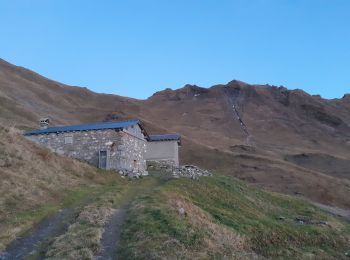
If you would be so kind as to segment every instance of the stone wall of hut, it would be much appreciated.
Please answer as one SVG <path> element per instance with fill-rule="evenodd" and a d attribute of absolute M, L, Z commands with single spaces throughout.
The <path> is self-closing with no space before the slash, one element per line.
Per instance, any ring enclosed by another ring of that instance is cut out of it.
<path fill-rule="evenodd" d="M 127 129 L 117 131 L 113 129 L 88 131 L 81 131 L 61 133 L 54 133 L 26 136 L 27 138 L 59 154 L 69 156 L 88 163 L 96 167 L 99 167 L 99 151 L 108 151 L 108 160 L 107 169 L 121 171 L 125 174 L 132 172 L 136 172 L 142 174 L 146 173 L 146 163 L 145 159 L 146 147 L 146 142 L 139 126 L 134 126 Z"/>

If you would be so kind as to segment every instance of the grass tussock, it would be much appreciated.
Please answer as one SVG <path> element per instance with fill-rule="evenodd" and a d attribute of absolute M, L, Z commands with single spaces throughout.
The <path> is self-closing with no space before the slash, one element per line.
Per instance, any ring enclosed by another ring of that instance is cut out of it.
<path fill-rule="evenodd" d="M 248 186 L 233 178 L 220 176 L 204 177 L 197 181 L 186 179 L 171 180 L 155 193 L 149 196 L 143 196 L 136 201 L 130 211 L 130 216 L 124 226 L 122 245 L 120 252 L 121 256 L 133 259 L 226 259 L 283 258 L 288 257 L 292 259 L 346 259 L 350 251 L 350 225 L 318 209 L 304 201 L 283 195 L 265 192 Z"/>
<path fill-rule="evenodd" d="M 68 231 L 56 238 L 54 240 L 48 248 L 45 259 L 92 259 L 100 249 L 100 242 L 104 229 L 104 225 L 115 211 L 114 207 L 117 207 L 121 202 L 130 185 L 124 182 L 124 185 L 116 184 L 103 187 L 98 195 L 89 204 L 85 206 L 79 214 L 75 222 L 69 226 Z"/>
<path fill-rule="evenodd" d="M 62 235 L 56 238 L 55 239 L 46 254 L 46 259 L 92 259 L 94 255 L 100 248 L 100 241 L 103 231 L 103 226 L 109 217 L 114 211 L 113 209 L 104 207 L 97 207 L 97 205 L 89 205 L 83 209 L 75 223 L 69 226 L 68 230 Z"/>
<path fill-rule="evenodd" d="M 257 257 L 251 250 L 246 238 L 233 230 L 227 228 L 219 223 L 216 223 L 212 216 L 191 202 L 180 195 L 175 193 L 166 193 L 167 200 L 166 204 L 173 215 L 181 219 L 185 218 L 189 225 L 198 229 L 202 229 L 203 235 L 202 239 L 200 242 L 200 247 L 203 248 L 194 258 L 202 259 L 208 256 L 217 257 L 228 259 L 235 257 L 242 259 L 252 259 Z M 184 212 L 183 214 L 179 212 Z"/>

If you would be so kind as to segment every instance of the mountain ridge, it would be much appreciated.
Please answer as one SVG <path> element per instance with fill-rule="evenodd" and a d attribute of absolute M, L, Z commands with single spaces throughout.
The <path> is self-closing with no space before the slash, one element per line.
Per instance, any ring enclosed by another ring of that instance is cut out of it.
<path fill-rule="evenodd" d="M 154 94 L 166 91 L 178 91 L 184 88 L 189 87 L 194 87 L 200 89 L 211 89 L 222 86 L 238 85 L 242 86 L 259 87 L 268 87 L 282 89 L 291 92 L 301 92 L 313 97 L 319 97 L 323 100 L 327 100 L 330 101 L 334 100 L 350 99 L 350 93 L 344 93 L 342 97 L 336 98 L 325 98 L 318 94 L 311 94 L 306 91 L 302 89 L 290 89 L 282 85 L 278 86 L 269 84 L 253 84 L 238 80 L 234 79 L 226 83 L 218 83 L 208 87 L 202 87 L 196 84 L 186 84 L 183 86 L 175 89 L 167 88 L 157 91 L 150 96 L 144 99 L 132 98 L 134 97 L 121 96 L 117 94 L 114 94 L 102 92 L 97 92 L 92 90 L 87 87 L 75 85 L 71 85 L 59 82 L 58 80 L 53 80 L 47 77 L 28 68 L 21 66 L 15 65 L 9 62 L 4 59 L 0 58 L 0 65 L 2 68 L 6 67 L 9 69 L 14 70 L 18 72 L 26 72 L 38 77 L 57 84 L 60 85 L 73 88 L 78 88 L 82 90 L 85 90 L 89 92 L 94 94 L 109 95 L 115 96 L 122 97 L 129 99 L 140 101 L 146 100 L 152 97 Z"/>
<path fill-rule="evenodd" d="M 145 100 L 140 100 L 109 94 L 98 94 L 86 88 L 70 86 L 48 79 L 28 70 L 0 60 L 0 123 L 7 125 L 14 125 L 21 129 L 36 128 L 39 117 L 51 117 L 53 125 L 64 124 L 75 124 L 100 121 L 121 120 L 131 118 L 139 118 L 144 122 L 150 133 L 179 132 L 183 137 L 183 145 L 180 158 L 183 163 L 197 164 L 212 170 L 235 176 L 248 182 L 271 190 L 289 194 L 300 194 L 317 202 L 350 208 L 350 174 L 343 170 L 350 167 L 350 95 L 346 95 L 342 98 L 330 100 L 311 95 L 301 90 L 289 90 L 283 87 L 264 85 L 252 85 L 236 80 L 206 88 L 188 84 L 177 90 L 167 89 L 157 92 Z M 325 160 L 329 161 L 327 165 L 321 164 Z"/>

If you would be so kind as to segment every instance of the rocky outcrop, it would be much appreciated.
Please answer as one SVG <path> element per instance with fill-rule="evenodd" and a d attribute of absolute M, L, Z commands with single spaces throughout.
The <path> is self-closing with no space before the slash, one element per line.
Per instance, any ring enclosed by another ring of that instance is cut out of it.
<path fill-rule="evenodd" d="M 144 170 L 140 171 L 121 170 L 119 170 L 118 173 L 122 176 L 133 178 L 139 178 L 143 176 L 149 176 L 148 171 Z"/>
<path fill-rule="evenodd" d="M 148 170 L 162 171 L 163 172 L 167 174 L 171 174 L 173 178 L 178 178 L 183 177 L 188 178 L 197 179 L 202 176 L 212 176 L 212 173 L 207 170 L 202 169 L 194 165 L 184 165 L 179 167 L 175 167 L 171 162 L 167 164 L 167 161 L 160 161 L 162 162 L 154 161 L 150 161 L 152 162 L 147 162 L 148 166 Z"/>
<path fill-rule="evenodd" d="M 184 177 L 194 179 L 198 179 L 199 177 L 206 176 L 212 176 L 212 173 L 206 170 L 205 170 L 193 165 L 184 165 L 180 167 L 174 169 L 172 173 L 175 178 Z"/>

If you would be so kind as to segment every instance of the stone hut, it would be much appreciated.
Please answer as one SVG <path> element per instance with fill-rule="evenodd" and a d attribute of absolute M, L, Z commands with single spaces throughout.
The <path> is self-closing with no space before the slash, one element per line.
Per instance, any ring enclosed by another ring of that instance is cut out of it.
<path fill-rule="evenodd" d="M 161 134 L 157 135 L 150 135 L 147 143 L 146 158 L 147 161 L 154 162 L 161 164 L 173 166 L 178 167 L 179 165 L 179 148 L 181 145 L 181 136 L 178 134 Z"/>
<path fill-rule="evenodd" d="M 60 154 L 66 155 L 88 163 L 99 168 L 115 170 L 119 171 L 126 175 L 147 175 L 146 166 L 146 160 L 145 156 L 149 137 L 143 126 L 139 120 L 130 120 L 118 122 L 106 122 L 87 124 L 66 126 L 54 127 L 47 127 L 24 133 L 27 138 Z"/>

